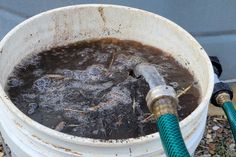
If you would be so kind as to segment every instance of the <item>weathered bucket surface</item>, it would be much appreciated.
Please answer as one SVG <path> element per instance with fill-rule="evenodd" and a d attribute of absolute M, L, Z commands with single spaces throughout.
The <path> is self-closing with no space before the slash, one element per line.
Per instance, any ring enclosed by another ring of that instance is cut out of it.
<path fill-rule="evenodd" d="M 40 52 L 56 46 L 61 46 L 70 43 L 82 40 L 96 38 L 113 37 L 121 39 L 128 39 L 138 41 L 161 49 L 170 53 L 184 66 L 188 68 L 194 75 L 200 86 L 201 95 L 201 100 L 198 107 L 186 118 L 180 124 L 182 133 L 190 153 L 193 153 L 199 143 L 204 131 L 208 108 L 208 104 L 213 88 L 213 72 L 211 64 L 203 48 L 183 29 L 172 22 L 158 15 L 137 9 L 127 7 L 110 5 L 78 5 L 61 8 L 42 13 L 27 20 L 10 31 L 0 43 L 0 130 L 5 142 L 10 148 L 13 157 L 106 157 L 118 156 L 123 157 L 129 156 L 136 157 L 148 157 L 165 156 L 158 133 L 153 134 L 139 138 L 123 140 L 112 140 L 106 141 L 77 137 L 61 133 L 48 128 L 32 120 L 15 107 L 4 91 L 8 76 L 13 70 L 14 66 L 18 64 L 27 55 Z"/>

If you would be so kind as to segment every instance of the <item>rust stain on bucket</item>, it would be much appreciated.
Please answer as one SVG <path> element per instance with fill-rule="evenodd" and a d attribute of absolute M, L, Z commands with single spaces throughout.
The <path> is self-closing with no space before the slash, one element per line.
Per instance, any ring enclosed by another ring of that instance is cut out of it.
<path fill-rule="evenodd" d="M 106 19 L 104 15 L 104 8 L 103 7 L 99 7 L 98 10 L 99 13 L 101 17 L 103 22 L 106 23 Z"/>
<path fill-rule="evenodd" d="M 72 19 L 65 13 L 61 15 L 56 15 L 52 17 L 52 18 L 54 22 L 54 28 L 53 26 L 54 36 L 53 34 L 54 44 L 56 44 L 52 46 L 59 46 L 57 45 L 62 43 L 61 42 L 68 40 L 69 40 L 70 37 L 72 37 L 74 30 L 73 31 L 73 26 L 74 24 Z"/>

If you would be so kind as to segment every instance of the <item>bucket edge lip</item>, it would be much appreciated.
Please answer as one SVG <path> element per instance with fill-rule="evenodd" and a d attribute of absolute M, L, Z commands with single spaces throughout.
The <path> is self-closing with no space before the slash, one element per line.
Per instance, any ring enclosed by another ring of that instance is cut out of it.
<path fill-rule="evenodd" d="M 205 102 L 209 102 L 211 94 L 213 90 L 214 81 L 213 72 L 212 66 L 208 56 L 205 51 L 197 41 L 184 29 L 180 26 L 168 19 L 160 15 L 151 12 L 136 8 L 126 6 L 109 4 L 77 4 L 79 5 L 74 5 L 57 8 L 46 11 L 33 16 L 27 19 L 16 26 L 9 32 L 5 36 L 0 42 L 0 50 L 3 50 L 5 42 L 19 29 L 31 21 L 40 17 L 44 15 L 53 13 L 59 11 L 64 11 L 68 9 L 75 9 L 91 7 L 99 8 L 100 7 L 111 7 L 120 9 L 124 9 L 143 13 L 149 16 L 154 16 L 176 28 L 180 31 L 187 37 L 188 37 L 195 46 L 200 48 L 201 53 L 202 57 L 206 59 L 207 65 L 207 70 L 209 70 L 209 76 L 206 77 L 209 78 L 209 83 L 206 90 L 207 90 L 206 94 L 203 96 L 201 101 L 198 106 L 193 112 L 180 122 L 180 128 L 184 127 L 192 121 L 196 115 L 200 114 L 200 112 L 205 108 L 209 108 L 205 106 Z M 2 87 L 0 85 L 0 93 L 2 93 L 1 97 L 2 101 L 10 105 L 6 105 L 10 111 L 22 121 L 26 123 L 33 128 L 39 132 L 42 132 L 49 136 L 65 141 L 72 143 L 83 145 L 90 145 L 103 147 L 106 146 L 125 146 L 133 144 L 144 143 L 144 142 L 153 141 L 160 138 L 159 133 L 155 133 L 143 136 L 136 138 L 121 139 L 115 140 L 114 139 L 108 140 L 93 139 L 91 138 L 79 137 L 59 132 L 49 128 L 33 120 L 18 109 L 8 97 Z"/>

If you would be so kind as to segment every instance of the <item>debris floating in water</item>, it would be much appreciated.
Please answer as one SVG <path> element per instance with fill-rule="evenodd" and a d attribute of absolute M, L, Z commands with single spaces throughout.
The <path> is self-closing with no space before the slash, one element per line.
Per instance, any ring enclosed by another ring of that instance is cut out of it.
<path fill-rule="evenodd" d="M 154 70 L 158 71 L 168 85 L 172 85 L 176 91 L 185 87 L 194 82 L 193 76 L 170 56 L 156 48 L 144 45 L 135 41 L 131 41 L 112 39 L 100 39 L 102 40 L 84 41 L 64 47 L 55 48 L 26 58 L 17 66 L 9 78 L 7 90 L 12 101 L 20 110 L 36 121 L 55 130 L 69 134 L 84 137 L 99 139 L 119 139 L 134 138 L 150 134 L 157 131 L 154 119 L 147 107 L 145 98 L 149 90 L 147 82 L 141 77 L 138 78 L 134 76 L 134 68 L 141 63 L 146 63 L 154 65 Z M 180 97 L 180 106 L 178 110 L 181 119 L 190 114 L 198 105 L 199 92 L 196 87 L 191 87 L 185 94 Z"/>

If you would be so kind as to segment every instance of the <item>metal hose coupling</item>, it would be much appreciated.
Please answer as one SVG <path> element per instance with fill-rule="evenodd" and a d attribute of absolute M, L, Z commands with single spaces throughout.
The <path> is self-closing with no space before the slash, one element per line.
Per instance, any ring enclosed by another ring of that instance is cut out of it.
<path fill-rule="evenodd" d="M 218 83 L 215 83 L 213 92 L 211 98 L 211 103 L 217 107 L 222 107 L 225 102 L 228 102 L 232 100 L 233 96 L 233 92 L 229 85 L 225 83 L 221 82 L 216 82 Z"/>
<path fill-rule="evenodd" d="M 146 97 L 146 99 L 147 105 L 151 113 L 152 113 L 156 116 L 157 120 L 160 116 L 167 114 L 173 114 L 177 116 L 178 118 L 177 110 L 178 98 L 177 100 L 175 89 L 174 91 L 173 87 L 166 85 L 160 85 L 151 89 L 148 93 Z"/>
<path fill-rule="evenodd" d="M 218 96 L 216 98 L 216 103 L 219 105 L 217 106 L 221 106 L 221 107 L 227 102 L 231 102 L 231 98 L 229 94 L 225 92 L 218 94 Z"/>

